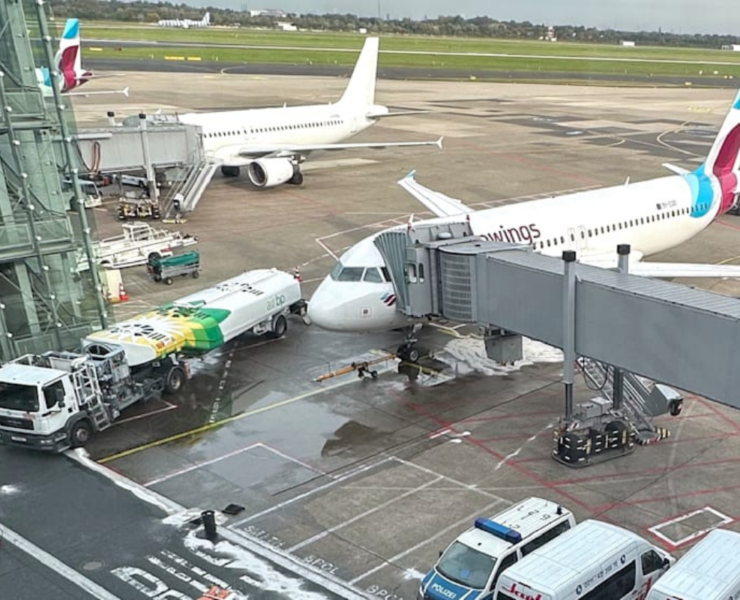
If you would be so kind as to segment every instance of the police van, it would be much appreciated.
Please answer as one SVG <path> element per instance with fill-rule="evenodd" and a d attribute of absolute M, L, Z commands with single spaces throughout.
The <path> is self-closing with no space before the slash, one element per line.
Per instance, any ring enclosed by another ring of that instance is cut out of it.
<path fill-rule="evenodd" d="M 652 545 L 636 534 L 611 524 L 593 520 L 588 520 L 581 523 L 550 543 L 537 550 L 505 571 L 500 578 L 495 589 L 494 600 L 645 600 L 651 587 L 675 560 L 672 556 Z"/>
<path fill-rule="evenodd" d="M 493 517 L 476 519 L 473 527 L 463 533 L 442 552 L 438 561 L 423 579 L 417 596 L 418 600 L 491 600 L 498 577 L 509 566 L 574 526 L 575 520 L 571 512 L 557 504 L 540 498 L 527 498 Z"/>
<path fill-rule="evenodd" d="M 740 596 L 740 533 L 724 530 L 715 530 L 683 556 L 655 585 L 648 596 L 648 600 L 738 600 Z"/>

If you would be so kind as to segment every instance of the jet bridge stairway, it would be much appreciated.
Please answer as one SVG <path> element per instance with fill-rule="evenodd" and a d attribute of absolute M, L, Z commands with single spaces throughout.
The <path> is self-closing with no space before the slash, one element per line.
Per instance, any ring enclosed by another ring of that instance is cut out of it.
<path fill-rule="evenodd" d="M 164 220 L 179 222 L 183 214 L 194 211 L 197 205 L 219 166 L 220 163 L 203 160 L 192 166 L 187 175 L 180 185 L 174 187 L 165 200 L 163 209 Z"/>
<path fill-rule="evenodd" d="M 682 411 L 683 399 L 676 390 L 624 371 L 620 373 L 612 366 L 581 356 L 576 362 L 589 388 L 598 392 L 600 396 L 576 405 L 572 420 L 563 424 L 556 432 L 553 458 L 569 467 L 583 467 L 631 453 L 636 445 L 645 445 L 656 442 L 670 435 L 669 431 L 654 425 L 652 418 L 669 413 L 675 417 Z"/>

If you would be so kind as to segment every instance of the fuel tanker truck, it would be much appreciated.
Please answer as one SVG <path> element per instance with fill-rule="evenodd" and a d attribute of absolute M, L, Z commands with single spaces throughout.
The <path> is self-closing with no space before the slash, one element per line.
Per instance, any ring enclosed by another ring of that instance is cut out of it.
<path fill-rule="evenodd" d="M 291 275 L 276 269 L 261 269 L 247 272 L 219 284 L 91 334 L 83 340 L 80 352 L 50 351 L 40 355 L 25 355 L 0 367 L 0 443 L 57 452 L 86 445 L 93 435 L 109 427 L 126 407 L 149 399 L 178 392 L 190 378 L 189 359 L 204 355 L 245 333 L 278 337 L 286 333 L 289 314 L 305 314 L 306 304 L 301 295 L 300 283 Z"/>

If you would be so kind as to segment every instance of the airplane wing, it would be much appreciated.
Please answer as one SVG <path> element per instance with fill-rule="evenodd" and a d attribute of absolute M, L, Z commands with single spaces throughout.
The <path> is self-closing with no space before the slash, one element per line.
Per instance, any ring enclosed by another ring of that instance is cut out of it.
<path fill-rule="evenodd" d="M 475 211 L 464 204 L 459 200 L 452 198 L 423 186 L 415 181 L 415 171 L 412 171 L 402 179 L 398 183 L 401 187 L 418 200 L 429 210 L 438 217 L 455 216 L 467 214 L 471 213 Z"/>
<path fill-rule="evenodd" d="M 76 92 L 66 92 L 62 95 L 69 96 L 77 96 L 86 97 L 98 95 L 102 95 L 121 94 L 129 98 L 130 87 L 127 87 L 119 90 L 86 91 Z"/>
<path fill-rule="evenodd" d="M 384 142 L 320 144 L 301 144 L 282 146 L 248 147 L 241 149 L 237 152 L 238 156 L 245 158 L 283 158 L 298 155 L 305 155 L 315 151 L 332 151 L 354 149 L 381 149 L 391 147 L 436 146 L 441 149 L 443 138 L 434 141 L 414 142 Z"/>
<path fill-rule="evenodd" d="M 653 262 L 642 262 L 642 253 L 632 252 L 630 255 L 629 274 L 658 278 L 740 278 L 740 265 L 707 264 L 701 263 L 675 263 Z M 584 264 L 609 269 L 616 269 L 618 260 L 614 253 L 608 256 L 587 258 L 580 261 Z"/>
<path fill-rule="evenodd" d="M 740 265 L 709 264 L 644 262 L 630 265 L 630 272 L 633 274 L 659 278 L 700 278 L 704 277 L 717 278 L 736 278 L 740 279 Z"/>

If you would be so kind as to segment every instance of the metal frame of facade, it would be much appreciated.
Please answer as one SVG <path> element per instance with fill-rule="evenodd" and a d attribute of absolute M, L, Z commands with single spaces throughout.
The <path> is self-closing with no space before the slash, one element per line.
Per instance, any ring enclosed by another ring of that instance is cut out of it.
<path fill-rule="evenodd" d="M 84 209 L 73 149 L 73 116 L 68 100 L 60 93 L 61 74 L 52 69 L 53 97 L 45 101 L 37 82 L 35 54 L 42 64 L 54 65 L 54 54 L 43 2 L 26 3 L 11 0 L 0 4 L 0 361 L 28 352 L 75 346 L 91 329 L 107 325 L 107 309 L 97 270 L 93 269 L 81 277 L 74 274 L 75 257 L 80 251 L 92 256 L 91 227 Z M 67 211 L 70 202 L 62 194 L 61 181 L 64 176 L 71 180 L 79 209 L 76 217 Z M 26 21 L 24 5 L 35 18 Z"/>

